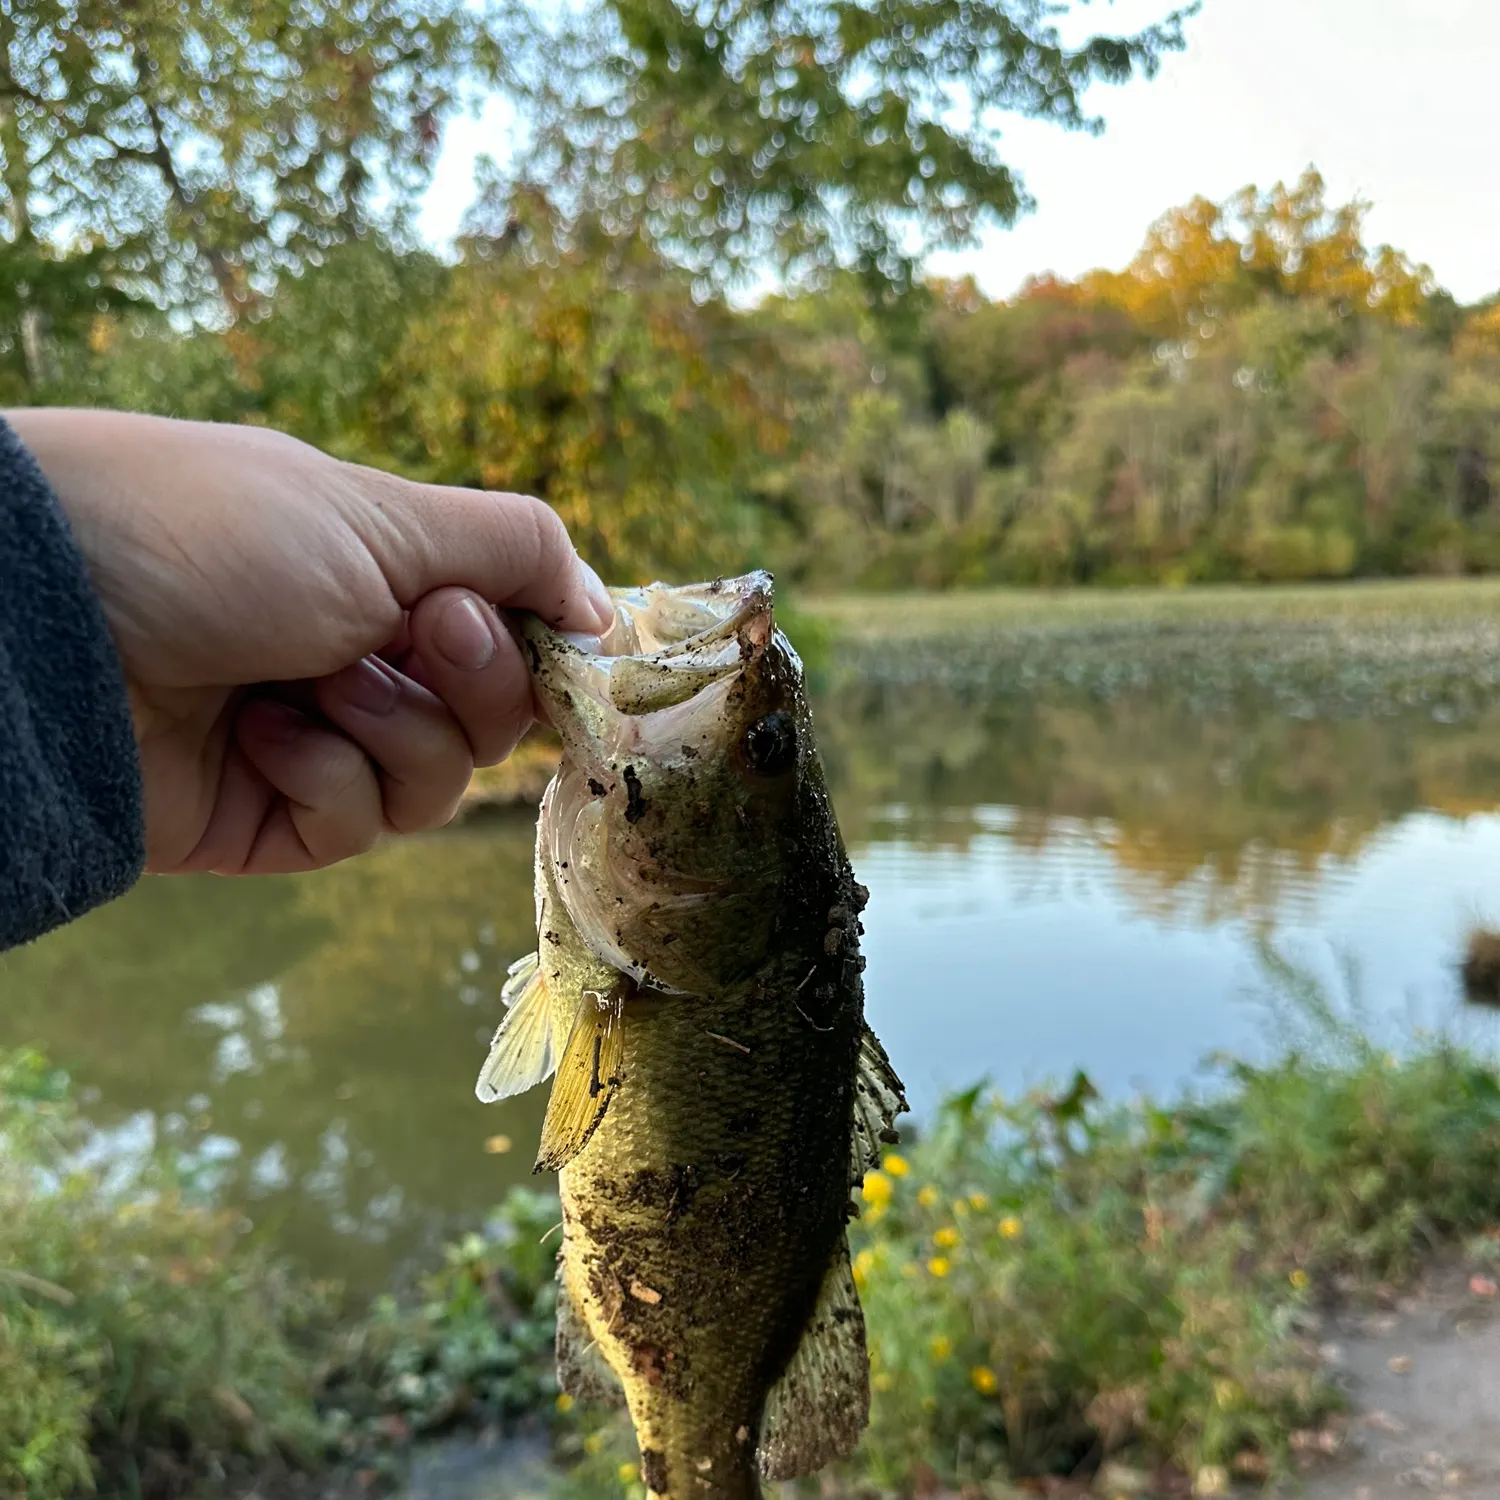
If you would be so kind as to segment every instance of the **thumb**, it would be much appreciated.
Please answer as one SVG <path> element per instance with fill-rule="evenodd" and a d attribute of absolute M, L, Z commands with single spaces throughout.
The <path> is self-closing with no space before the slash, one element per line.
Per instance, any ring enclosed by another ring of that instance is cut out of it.
<path fill-rule="evenodd" d="M 450 586 L 467 587 L 499 607 L 531 610 L 559 630 L 596 634 L 614 621 L 614 606 L 599 576 L 577 553 L 562 521 L 550 507 L 530 496 L 415 483 L 364 470 L 376 483 L 368 534 L 362 537 L 403 607 L 408 608 L 435 589 Z"/>

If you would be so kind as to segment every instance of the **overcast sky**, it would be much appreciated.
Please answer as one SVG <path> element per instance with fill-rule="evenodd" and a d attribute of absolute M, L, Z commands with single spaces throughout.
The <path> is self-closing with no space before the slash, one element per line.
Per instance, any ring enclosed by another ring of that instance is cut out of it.
<path fill-rule="evenodd" d="M 1168 59 L 1156 81 L 1093 90 L 1088 103 L 1108 121 L 1103 138 L 1074 135 L 1035 122 L 1009 120 L 1003 138 L 1007 161 L 1021 173 L 1039 207 L 1013 229 L 989 231 L 978 248 L 933 260 L 943 274 L 972 272 L 991 295 L 1009 295 L 1031 273 L 1052 270 L 1065 275 L 1127 263 L 1156 214 L 1199 193 L 1221 199 L 1250 181 L 1265 187 L 1316 163 L 1337 202 L 1357 193 L 1373 202 L 1367 228 L 1372 242 L 1388 241 L 1431 265 L 1441 283 L 1466 302 L 1500 289 L 1500 0 L 1209 0 L 1189 26 L 1187 50 Z M 437 241 L 451 235 L 470 197 L 473 157 L 481 149 L 504 156 L 505 113 L 496 105 L 479 120 L 454 121 L 426 207 L 423 228 Z M 1089 7 L 1101 26 L 1117 29 L 1159 16 L 1171 0 L 1118 0 Z"/>

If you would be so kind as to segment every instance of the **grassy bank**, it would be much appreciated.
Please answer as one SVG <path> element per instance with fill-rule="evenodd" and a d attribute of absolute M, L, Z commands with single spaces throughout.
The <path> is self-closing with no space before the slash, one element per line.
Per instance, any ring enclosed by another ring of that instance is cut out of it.
<path fill-rule="evenodd" d="M 840 1476 L 850 1495 L 1000 1494 L 1015 1480 L 1131 1473 L 1162 1495 L 1282 1474 L 1298 1454 L 1336 1443 L 1341 1399 L 1317 1355 L 1327 1310 L 1407 1278 L 1439 1250 L 1489 1259 L 1500 1223 L 1500 1080 L 1480 1059 L 1431 1041 L 1398 1061 L 1325 1013 L 1296 1048 L 1270 1067 L 1224 1061 L 1210 1090 L 1172 1102 L 1103 1106 L 1082 1076 L 1063 1089 L 1005 1101 L 983 1086 L 949 1099 L 919 1135 L 865 1182 L 853 1239 L 872 1345 L 873 1419 L 862 1448 Z M 617 1419 L 558 1402 L 550 1367 L 554 1198 L 522 1192 L 436 1266 L 411 1297 L 383 1299 L 358 1318 L 195 1196 L 190 1166 L 160 1154 L 125 1182 L 79 1160 L 91 1137 L 61 1075 L 30 1055 L 8 1058 L 0 1075 L 0 1496 L 44 1500 L 82 1494 L 164 1496 L 227 1492 L 239 1476 L 282 1494 L 303 1474 L 343 1475 L 361 1491 L 398 1472 L 409 1445 L 457 1430 L 541 1430 L 556 1447 L 561 1493 L 641 1496 L 627 1433 Z"/>

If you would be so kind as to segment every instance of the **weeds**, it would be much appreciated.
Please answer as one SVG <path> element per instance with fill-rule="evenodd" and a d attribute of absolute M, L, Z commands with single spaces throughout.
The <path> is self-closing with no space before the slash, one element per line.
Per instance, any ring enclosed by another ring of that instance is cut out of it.
<path fill-rule="evenodd" d="M 0 1455 L 0 1496 L 44 1500 L 96 1489 L 102 1495 L 170 1495 L 223 1476 L 228 1468 L 306 1462 L 320 1450 L 320 1431 L 313 1400 L 312 1340 L 329 1307 L 325 1288 L 290 1273 L 243 1236 L 238 1221 L 192 1202 L 164 1161 L 155 1161 L 125 1185 L 110 1184 L 101 1170 L 77 1165 L 88 1130 L 69 1098 L 65 1077 L 30 1052 L 0 1057 Z"/>

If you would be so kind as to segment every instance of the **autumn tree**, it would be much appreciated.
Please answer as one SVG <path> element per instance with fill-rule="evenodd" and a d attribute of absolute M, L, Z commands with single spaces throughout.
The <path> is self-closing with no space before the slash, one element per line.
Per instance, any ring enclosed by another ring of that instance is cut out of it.
<path fill-rule="evenodd" d="M 1418 324 L 1437 286 L 1432 271 L 1388 245 L 1366 246 L 1363 233 L 1369 205 L 1359 199 L 1331 206 L 1321 174 L 1309 167 L 1291 188 L 1279 182 L 1266 192 L 1249 185 L 1221 204 L 1199 197 L 1162 215 L 1149 229 L 1144 245 L 1124 273 L 1096 272 L 1082 279 L 1082 289 L 1098 299 L 1123 306 L 1137 322 L 1165 336 L 1210 336 L 1221 319 L 1266 295 L 1327 303 L 1346 315 L 1369 313 L 1406 326 Z"/>
<path fill-rule="evenodd" d="M 788 442 L 788 421 L 773 350 L 721 304 L 695 301 L 685 272 L 661 259 L 640 236 L 612 233 L 593 215 L 560 225 L 539 203 L 488 200 L 474 214 L 443 297 L 411 320 L 390 367 L 390 400 L 380 424 L 400 436 L 390 450 L 406 471 L 438 481 L 531 492 L 554 506 L 585 553 L 611 562 L 617 576 L 641 578 L 657 569 L 699 571 L 749 563 L 755 518 L 747 502 L 756 467 Z"/>

